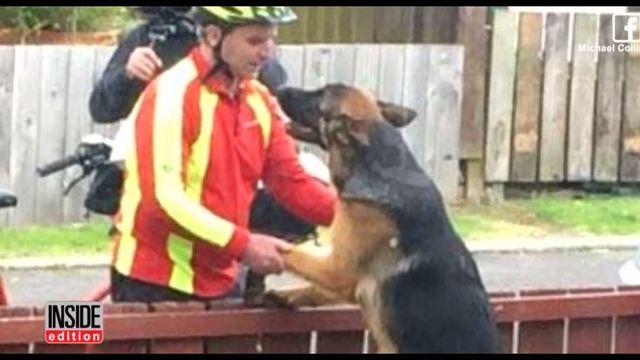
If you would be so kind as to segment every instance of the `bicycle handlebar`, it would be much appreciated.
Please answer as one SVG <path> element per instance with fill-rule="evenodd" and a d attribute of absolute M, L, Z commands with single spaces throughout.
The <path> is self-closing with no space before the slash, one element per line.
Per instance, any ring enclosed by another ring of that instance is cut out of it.
<path fill-rule="evenodd" d="M 81 164 L 81 158 L 76 154 L 74 154 L 47 164 L 37 167 L 37 172 L 40 177 L 45 177 L 52 174 L 63 170 L 67 168 L 76 164 Z"/>

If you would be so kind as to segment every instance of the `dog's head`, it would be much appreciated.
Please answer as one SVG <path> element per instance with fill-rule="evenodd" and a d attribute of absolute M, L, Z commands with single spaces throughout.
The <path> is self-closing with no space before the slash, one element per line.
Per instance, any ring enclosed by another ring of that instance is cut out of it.
<path fill-rule="evenodd" d="M 415 111 L 398 105 L 379 101 L 371 94 L 361 89 L 339 84 L 332 84 L 313 91 L 305 91 L 300 89 L 288 88 L 280 90 L 277 94 L 278 99 L 285 113 L 290 117 L 291 121 L 288 125 L 288 131 L 295 139 L 319 145 L 329 152 L 329 166 L 333 182 L 340 190 L 346 180 L 350 177 L 354 158 L 358 150 L 370 146 L 371 131 L 376 123 L 387 122 L 396 127 L 402 127 L 408 125 L 417 115 Z"/>
<path fill-rule="evenodd" d="M 277 96 L 282 108 L 292 121 L 288 126 L 289 133 L 295 138 L 299 140 L 319 145 L 326 150 L 332 145 L 337 146 L 353 146 L 354 142 L 360 145 L 368 145 L 368 131 L 372 123 L 378 121 L 386 121 L 397 127 L 407 126 L 417 115 L 415 111 L 395 104 L 387 103 L 375 99 L 373 95 L 361 89 L 340 84 L 330 84 L 318 90 L 308 91 L 292 88 L 286 88 L 278 91 Z"/>

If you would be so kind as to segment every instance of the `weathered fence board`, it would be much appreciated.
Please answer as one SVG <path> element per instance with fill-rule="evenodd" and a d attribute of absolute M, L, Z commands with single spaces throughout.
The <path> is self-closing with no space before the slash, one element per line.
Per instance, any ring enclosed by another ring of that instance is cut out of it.
<path fill-rule="evenodd" d="M 429 75 L 427 71 L 420 71 L 429 67 L 430 57 L 429 55 L 431 50 L 423 47 L 418 47 L 408 46 L 404 54 L 403 91 L 400 95 L 403 104 L 417 111 L 418 115 L 417 119 L 402 131 L 404 137 L 419 163 L 432 175 L 435 173 L 435 150 L 437 135 L 436 120 L 432 118 L 427 121 L 427 103 L 429 95 L 428 82 Z"/>
<path fill-rule="evenodd" d="M 542 113 L 540 147 L 540 162 L 539 179 L 543 182 L 556 182 L 564 180 L 565 140 L 567 113 L 567 92 L 569 75 L 567 57 L 569 26 L 569 14 L 548 13 L 546 19 L 545 56 Z"/>
<path fill-rule="evenodd" d="M 377 86 L 380 73 L 379 69 L 380 65 L 380 53 L 381 49 L 379 46 L 371 45 L 356 45 L 355 47 L 356 55 L 355 53 L 354 85 L 358 86 L 367 90 L 376 95 L 378 91 Z"/>
<path fill-rule="evenodd" d="M 428 108 L 426 118 L 436 122 L 436 140 L 433 145 L 436 153 L 435 160 L 435 170 L 431 175 L 439 180 L 439 188 L 445 198 L 450 199 L 456 199 L 460 177 L 458 159 L 460 123 L 462 100 L 462 67 L 463 53 L 459 47 L 445 46 L 435 46 L 431 48 L 428 85 L 428 96 L 427 100 Z M 423 146 L 427 143 L 422 141 Z"/>
<path fill-rule="evenodd" d="M 519 329 L 519 346 L 518 353 L 562 353 L 563 345 L 563 333 L 564 321 L 560 320 L 552 321 L 537 321 L 521 322 Z"/>
<path fill-rule="evenodd" d="M 631 50 L 626 57 L 626 63 L 624 79 L 625 83 L 625 93 L 622 141 L 621 151 L 620 180 L 624 182 L 640 182 L 640 100 L 640 60 L 640 51 L 636 50 Z"/>
<path fill-rule="evenodd" d="M 0 187 L 9 188 L 11 181 L 10 174 L 11 144 L 13 100 L 14 74 L 14 48 L 2 46 L 0 49 Z M 8 224 L 8 211 L 0 212 L 0 227 L 6 227 Z"/>
<path fill-rule="evenodd" d="M 261 340 L 261 349 L 263 353 L 274 354 L 308 354 L 310 351 L 310 342 L 311 332 L 305 333 L 288 333 L 266 334 L 263 335 Z"/>
<path fill-rule="evenodd" d="M 615 353 L 632 353 L 636 354 L 640 352 L 640 341 L 637 340 L 640 333 L 640 315 L 634 315 L 632 316 L 622 316 L 616 318 L 616 326 L 615 349 Z"/>
<path fill-rule="evenodd" d="M 485 24 L 488 10 L 484 7 L 461 7 L 459 10 L 458 43 L 464 46 L 465 51 L 464 76 L 464 93 L 461 118 L 460 147 L 460 157 L 464 159 L 478 159 L 483 158 L 485 102 L 485 83 L 488 58 L 487 50 L 488 38 Z"/>
<path fill-rule="evenodd" d="M 572 320 L 569 325 L 568 350 L 569 353 L 608 353 L 611 347 L 612 320 L 609 318 L 594 318 L 590 319 L 580 319 Z"/>
<path fill-rule="evenodd" d="M 402 103 L 403 87 L 404 61 L 404 49 L 407 47 L 400 45 L 386 45 L 381 48 L 380 54 L 378 82 L 377 87 L 377 96 L 386 101 L 398 103 Z"/>
<path fill-rule="evenodd" d="M 259 352 L 259 339 L 257 335 L 240 335 L 238 336 L 232 336 L 218 337 L 208 340 L 207 343 L 206 353 L 213 354 L 254 354 Z"/>
<path fill-rule="evenodd" d="M 489 91 L 486 143 L 485 170 L 485 177 L 488 182 L 505 182 L 509 180 L 510 145 L 511 141 L 513 102 L 514 78 L 516 67 L 516 56 L 518 37 L 518 27 L 519 19 L 518 14 L 502 11 L 497 11 L 494 16 L 494 25 L 492 43 L 492 57 Z"/>
<path fill-rule="evenodd" d="M 330 83 L 338 83 L 353 84 L 354 80 L 355 52 L 355 47 L 348 45 L 334 45 L 332 48 L 331 55 L 329 59 L 329 75 L 328 79 Z"/>
<path fill-rule="evenodd" d="M 37 166 L 38 144 L 39 146 L 38 130 L 40 111 L 40 84 L 42 64 L 41 48 L 36 46 L 27 46 L 23 47 L 16 47 L 15 58 L 14 101 L 12 116 L 11 155 L 11 189 L 19 198 L 19 204 L 10 214 L 10 225 L 25 225 L 33 223 L 36 203 L 36 185 L 35 170 Z"/>
<path fill-rule="evenodd" d="M 282 46 L 278 48 L 278 58 L 284 68 L 287 69 L 287 85 L 294 87 L 302 87 L 303 83 L 303 74 L 304 48 L 296 46 Z"/>
<path fill-rule="evenodd" d="M 302 84 L 305 89 L 313 89 L 321 87 L 328 83 L 331 75 L 331 49 L 325 45 L 312 45 L 305 47 L 304 52 L 303 84 Z M 327 159 L 325 152 L 320 147 L 309 144 L 303 144 L 302 149 L 310 152 L 325 160 Z"/>
<path fill-rule="evenodd" d="M 96 51 L 94 47 L 75 47 L 70 55 L 69 73 L 73 76 L 73 80 L 68 83 L 66 127 L 66 134 L 64 146 L 65 155 L 73 152 L 83 137 L 90 133 L 92 121 L 88 109 L 90 95 L 95 81 L 93 76 L 94 72 Z M 89 188 L 89 182 L 83 181 L 74 187 L 69 194 L 63 201 L 63 217 L 66 222 L 78 221 L 85 212 L 84 208 L 78 205 L 83 203 L 86 194 Z M 75 167 L 64 172 L 64 182 L 65 186 L 82 173 L 80 167 Z"/>
<path fill-rule="evenodd" d="M 150 341 L 149 353 L 186 353 L 203 354 L 205 347 L 204 339 L 198 338 L 175 339 L 155 339 Z M 205 304 L 201 303 L 180 303 L 165 302 L 159 303 L 151 304 L 151 311 L 157 313 L 195 312 L 205 310 Z"/>
<path fill-rule="evenodd" d="M 35 309 L 24 307 L 16 307 L 2 306 L 0 309 L 0 319 L 7 321 L 11 321 L 12 318 L 27 318 L 33 315 Z M 7 353 L 20 354 L 29 353 L 30 343 L 26 342 L 18 343 L 0 344 L 0 353 L 2 354 Z"/>
<path fill-rule="evenodd" d="M 317 336 L 317 353 L 354 354 L 362 353 L 364 337 L 362 331 L 352 331 L 348 332 L 319 332 Z"/>
<path fill-rule="evenodd" d="M 415 7 L 399 6 L 388 6 L 382 11 L 379 7 L 376 12 L 374 39 L 376 43 L 399 43 L 413 40 L 413 32 Z"/>
<path fill-rule="evenodd" d="M 399 104 L 403 104 L 404 89 L 403 89 L 405 69 L 405 51 L 406 47 L 402 45 L 386 45 L 380 49 L 379 71 L 376 95 L 382 100 Z M 407 127 L 402 132 L 404 138 L 407 139 Z M 422 163 L 425 167 L 427 172 L 431 171 L 429 167 Z M 422 121 L 419 117 L 416 121 Z M 412 86 L 409 81 L 409 86 Z M 416 111 L 420 110 L 416 108 Z M 417 159 L 420 163 L 420 159 Z"/>
<path fill-rule="evenodd" d="M 538 156 L 538 136 L 539 128 L 541 77 L 542 73 L 541 42 L 542 25 L 543 19 L 541 14 L 523 14 L 520 19 L 519 34 L 519 45 L 516 84 L 514 131 L 512 149 L 511 180 L 519 182 L 536 182 L 536 168 Z"/>
<path fill-rule="evenodd" d="M 597 63 L 595 59 L 597 55 L 589 51 L 580 51 L 580 46 L 594 46 L 598 44 L 598 15 L 578 14 L 575 17 L 575 32 L 573 46 L 573 63 L 571 79 L 571 89 L 568 131 L 569 131 L 567 151 L 567 181 L 589 181 L 592 175 L 591 170 L 592 165 L 593 125 Z"/>
<path fill-rule="evenodd" d="M 618 180 L 619 143 L 620 137 L 622 97 L 622 87 L 624 72 L 624 52 L 599 52 L 596 108 L 594 170 L 594 180 L 608 182 L 614 182 Z M 600 19 L 600 45 L 607 46 L 613 45 L 612 32 L 612 18 L 610 14 L 601 14 Z M 622 30 L 618 27 L 620 34 Z"/>
<path fill-rule="evenodd" d="M 330 63 L 331 51 L 326 45 L 310 45 L 305 48 L 304 59 L 304 77 L 303 86 L 307 89 L 312 89 L 320 87 L 328 83 L 330 74 Z"/>
<path fill-rule="evenodd" d="M 110 340 L 112 331 L 116 333 L 117 329 L 113 329 L 105 324 L 104 327 L 105 341 L 97 345 L 88 347 L 87 352 L 94 353 L 112 353 L 124 354 L 126 353 L 133 354 L 148 353 L 150 343 L 144 339 L 135 336 L 124 339 Z M 140 303 L 118 303 L 116 304 L 106 304 L 104 308 L 104 314 L 126 314 L 130 316 L 149 313 L 149 305 Z M 176 331 L 184 330 L 185 326 L 180 327 L 178 324 Z M 133 327 L 129 324 L 128 328 Z M 138 327 L 137 331 L 140 332 Z"/>
<path fill-rule="evenodd" d="M 349 30 L 350 36 L 349 35 L 351 41 L 361 43 L 370 43 L 374 41 L 375 21 L 375 15 L 376 7 L 364 6 L 362 7 L 347 7 L 351 9 L 350 14 L 350 26 Z"/>
<path fill-rule="evenodd" d="M 66 47 L 46 46 L 42 48 L 42 69 L 39 122 L 38 131 L 37 163 L 40 165 L 49 163 L 65 156 L 66 109 L 68 80 L 70 76 L 69 71 L 69 55 L 70 49 Z M 35 217 L 38 224 L 47 225 L 59 223 L 63 220 L 62 202 L 63 184 L 63 173 L 58 173 L 42 178 L 36 178 L 36 194 Z"/>

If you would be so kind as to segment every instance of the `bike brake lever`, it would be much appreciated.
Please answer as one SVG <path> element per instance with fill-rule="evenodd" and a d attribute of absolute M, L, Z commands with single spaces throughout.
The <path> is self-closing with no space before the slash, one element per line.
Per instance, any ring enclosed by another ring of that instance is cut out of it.
<path fill-rule="evenodd" d="M 70 183 L 65 189 L 63 193 L 63 196 L 67 196 L 73 187 L 80 181 L 87 177 L 87 176 L 91 173 L 83 172 L 83 174 L 70 182 Z"/>

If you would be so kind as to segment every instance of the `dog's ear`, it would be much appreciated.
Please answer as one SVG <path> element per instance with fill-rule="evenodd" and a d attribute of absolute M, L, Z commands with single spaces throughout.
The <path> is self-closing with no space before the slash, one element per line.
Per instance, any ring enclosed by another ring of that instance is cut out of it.
<path fill-rule="evenodd" d="M 417 116 L 417 112 L 409 108 L 394 104 L 378 101 L 378 105 L 382 113 L 384 118 L 390 123 L 396 127 L 403 127 L 411 123 Z"/>
<path fill-rule="evenodd" d="M 346 117 L 345 119 L 350 136 L 354 139 L 361 145 L 366 146 L 370 146 L 369 132 L 370 122 L 365 120 L 356 120 Z"/>

